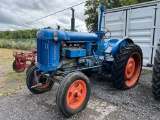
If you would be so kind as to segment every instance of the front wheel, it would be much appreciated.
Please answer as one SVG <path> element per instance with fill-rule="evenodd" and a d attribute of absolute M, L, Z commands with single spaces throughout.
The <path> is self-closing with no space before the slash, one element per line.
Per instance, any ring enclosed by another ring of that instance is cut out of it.
<path fill-rule="evenodd" d="M 143 57 L 141 48 L 137 45 L 133 44 L 129 44 L 125 46 L 116 54 L 116 57 L 114 59 L 112 69 L 112 73 L 111 73 L 113 85 L 114 86 L 119 89 L 128 89 L 136 85 L 136 82 L 137 84 L 141 72 L 142 66 Z"/>
<path fill-rule="evenodd" d="M 38 71 L 37 70 L 38 70 L 37 66 L 33 66 L 29 72 L 28 73 L 26 79 L 26 83 L 28 88 L 32 93 L 36 94 L 40 94 L 47 91 L 51 90 L 52 86 L 53 88 L 54 82 L 45 78 L 42 77 L 44 76 L 40 73 L 43 71 Z M 41 83 L 43 84 L 40 86 L 39 86 L 32 88 L 31 87 L 36 85 L 36 78 L 37 77 L 38 78 L 38 82 Z M 38 72 L 36 72 L 36 77 L 35 77 L 34 73 L 36 70 Z"/>
<path fill-rule="evenodd" d="M 84 74 L 80 72 L 75 72 L 68 74 L 64 79 L 60 85 L 57 92 L 56 98 L 56 102 L 59 109 L 64 115 L 69 116 L 70 116 L 79 112 L 83 110 L 86 106 L 88 102 L 90 95 L 90 82 L 87 76 Z"/>
<path fill-rule="evenodd" d="M 35 64 L 31 63 L 28 67 L 26 71 L 26 76 L 34 65 L 35 67 Z"/>

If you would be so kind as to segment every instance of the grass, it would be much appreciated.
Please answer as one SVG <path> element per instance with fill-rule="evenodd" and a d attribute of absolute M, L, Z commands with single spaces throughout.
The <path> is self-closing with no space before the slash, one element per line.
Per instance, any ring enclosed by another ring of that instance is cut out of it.
<path fill-rule="evenodd" d="M 14 58 L 12 54 L 13 54 L 13 51 L 23 51 L 24 53 L 24 50 L 16 50 L 0 48 L 0 67 L 1 65 L 0 70 L 0 97 L 10 96 L 11 95 L 16 94 L 23 91 L 26 86 L 25 80 L 26 78 L 26 73 L 24 72 L 20 73 L 16 73 L 12 68 L 12 64 L 14 60 Z M 142 70 L 142 71 L 141 75 L 145 74 L 149 74 L 153 71 L 147 70 Z"/>
<path fill-rule="evenodd" d="M 14 60 L 14 58 L 12 54 L 13 54 L 13 51 L 23 51 L 21 50 L 15 50 L 0 48 L 0 67 L 1 65 L 0 72 L 0 97 L 3 97 L 12 95 L 23 91 L 25 86 L 26 86 L 25 84 L 25 80 L 26 76 L 25 72 L 20 73 L 16 73 L 12 68 L 12 64 Z"/>
<path fill-rule="evenodd" d="M 141 75 L 148 74 L 152 73 L 152 71 L 150 70 L 143 69 L 141 73 Z"/>
<path fill-rule="evenodd" d="M 8 72 L 6 77 L 4 81 L 3 80 L 2 88 L 0 90 L 0 96 L 3 97 L 15 94 L 23 91 L 23 89 L 25 86 L 25 81 L 26 75 L 25 77 L 25 72 L 21 73 L 12 72 Z"/>

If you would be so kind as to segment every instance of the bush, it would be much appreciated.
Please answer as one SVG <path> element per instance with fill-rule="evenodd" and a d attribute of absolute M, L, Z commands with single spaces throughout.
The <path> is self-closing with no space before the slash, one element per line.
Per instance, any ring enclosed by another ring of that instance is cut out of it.
<path fill-rule="evenodd" d="M 0 40 L 0 48 L 7 48 L 7 44 L 6 41 L 2 40 Z"/>
<path fill-rule="evenodd" d="M 37 43 L 33 42 L 33 40 L 24 41 L 20 41 L 16 42 L 11 40 L 0 40 L 0 48 L 10 48 L 14 49 L 29 50 L 33 50 L 31 49 L 36 48 L 36 44 Z"/>

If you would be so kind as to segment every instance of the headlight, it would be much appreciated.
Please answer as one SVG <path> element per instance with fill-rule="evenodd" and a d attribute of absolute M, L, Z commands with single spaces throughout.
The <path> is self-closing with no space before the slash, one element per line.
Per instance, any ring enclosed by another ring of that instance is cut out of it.
<path fill-rule="evenodd" d="M 57 41 L 58 41 L 58 32 L 54 32 L 54 40 Z"/>

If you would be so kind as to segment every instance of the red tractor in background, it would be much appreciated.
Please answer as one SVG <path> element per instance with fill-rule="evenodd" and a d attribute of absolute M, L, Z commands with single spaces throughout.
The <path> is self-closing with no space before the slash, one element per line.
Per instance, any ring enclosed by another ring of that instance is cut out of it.
<path fill-rule="evenodd" d="M 17 52 L 13 51 L 13 55 L 15 58 L 14 62 L 13 63 L 13 70 L 19 73 L 22 72 L 27 68 L 26 75 L 30 69 L 36 64 L 36 59 L 37 53 L 36 49 L 31 50 L 33 51 L 25 52 Z M 27 63 L 27 61 L 30 61 L 30 64 Z"/>

